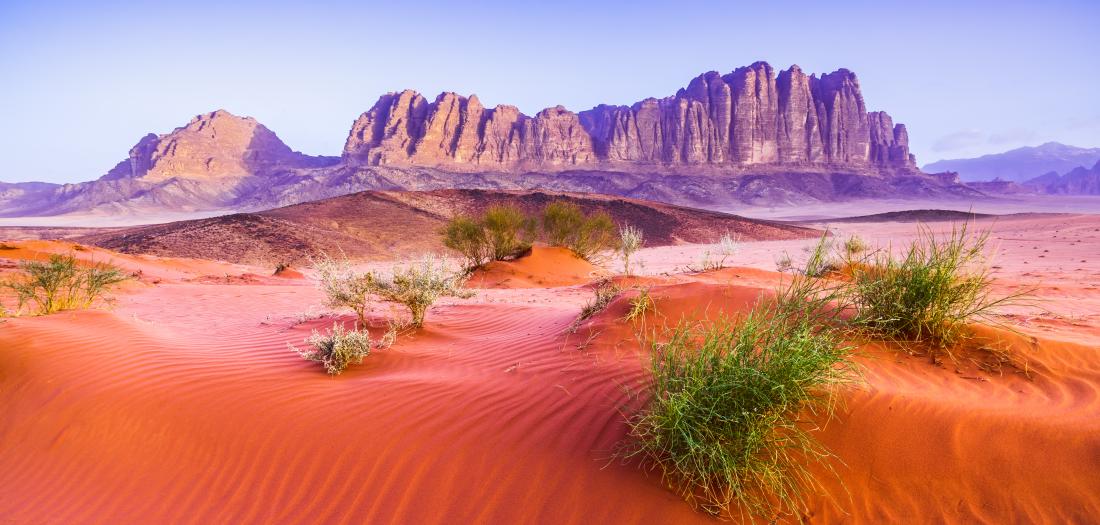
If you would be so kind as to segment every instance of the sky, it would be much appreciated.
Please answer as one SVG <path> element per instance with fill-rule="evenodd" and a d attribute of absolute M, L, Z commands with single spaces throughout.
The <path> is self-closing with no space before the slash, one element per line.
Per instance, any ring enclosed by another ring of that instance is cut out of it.
<path fill-rule="evenodd" d="M 310 154 L 339 155 L 352 121 L 386 92 L 412 88 L 431 99 L 440 92 L 476 93 L 485 105 L 513 104 L 529 115 L 558 103 L 577 112 L 601 103 L 629 104 L 647 97 L 669 96 L 699 73 L 714 70 L 724 73 L 762 59 L 781 69 L 795 64 L 818 74 L 844 67 L 858 73 L 868 110 L 885 110 L 907 126 L 919 165 L 943 158 L 970 157 L 1053 140 L 1084 147 L 1100 146 L 1100 0 L 994 1 L 844 1 L 610 2 L 588 1 L 434 2 L 243 2 L 196 0 L 168 2 L 0 2 L 0 181 L 76 182 L 98 178 L 126 156 L 128 151 L 146 132 L 167 133 L 198 114 L 221 108 L 258 119 L 294 149 Z"/>

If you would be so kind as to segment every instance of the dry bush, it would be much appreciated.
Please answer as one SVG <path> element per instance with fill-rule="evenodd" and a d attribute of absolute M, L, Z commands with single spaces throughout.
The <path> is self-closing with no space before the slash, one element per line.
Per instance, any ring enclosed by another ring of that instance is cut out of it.
<path fill-rule="evenodd" d="M 117 268 L 104 263 L 95 263 L 86 266 L 78 264 L 74 255 L 51 254 L 47 261 L 22 261 L 19 266 L 23 273 L 0 284 L 14 292 L 17 298 L 20 311 L 26 304 L 33 304 L 35 314 L 45 315 L 64 310 L 88 308 L 98 299 L 103 297 L 112 287 L 130 278 Z"/>
<path fill-rule="evenodd" d="M 302 350 L 288 343 L 289 348 L 308 360 L 320 363 L 329 374 L 337 375 L 344 371 L 349 364 L 361 364 L 364 358 L 369 355 L 372 345 L 368 331 L 346 330 L 342 324 L 335 323 L 326 335 L 314 330 L 306 342 L 310 346 Z"/>

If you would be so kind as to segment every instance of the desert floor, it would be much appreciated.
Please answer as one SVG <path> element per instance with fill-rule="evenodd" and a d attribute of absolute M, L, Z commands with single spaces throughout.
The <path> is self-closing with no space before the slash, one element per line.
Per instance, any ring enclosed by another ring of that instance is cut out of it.
<path fill-rule="evenodd" d="M 79 256 L 110 260 L 141 277 L 119 291 L 107 309 L 0 320 L 0 523 L 472 523 L 711 523 L 667 489 L 657 474 L 609 459 L 627 431 L 624 416 L 644 404 L 646 352 L 635 327 L 621 320 L 632 290 L 570 335 L 569 328 L 592 295 L 591 281 L 615 268 L 595 269 L 547 248 L 515 263 L 499 263 L 475 280 L 476 297 L 444 301 L 429 312 L 426 327 L 333 378 L 287 349 L 311 333 L 352 317 L 327 312 L 310 279 L 270 277 L 270 269 L 197 261 L 119 255 L 86 248 Z M 1100 515 L 1100 215 L 1037 215 L 978 222 L 991 228 L 998 291 L 1035 288 L 1036 305 L 1016 308 L 998 320 L 1021 332 L 979 327 L 976 342 L 937 362 L 883 343 L 856 342 L 865 382 L 844 392 L 844 405 L 818 436 L 837 456 L 835 477 L 822 473 L 805 520 L 814 523 L 1089 523 Z M 673 318 L 741 312 L 787 277 L 774 271 L 776 258 L 785 251 L 797 258 L 811 241 L 744 242 L 723 271 L 684 273 L 714 246 L 690 245 L 645 249 L 638 258 L 642 275 L 621 282 L 650 286 L 661 314 L 646 319 L 650 328 Z M 878 246 L 901 245 L 917 231 L 913 223 L 839 223 L 830 226 L 840 235 L 857 234 Z M 0 253 L 8 261 L 71 249 L 62 242 L 18 241 Z M 1010 350 L 1015 362 L 990 368 L 990 347 Z M 379 306 L 374 322 L 381 331 L 389 307 Z"/>

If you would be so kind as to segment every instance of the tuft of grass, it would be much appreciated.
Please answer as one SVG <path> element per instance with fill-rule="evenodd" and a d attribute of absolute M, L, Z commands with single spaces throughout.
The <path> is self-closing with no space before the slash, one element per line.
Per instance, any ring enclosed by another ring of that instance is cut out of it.
<path fill-rule="evenodd" d="M 26 304 L 33 304 L 35 314 L 46 315 L 64 310 L 90 308 L 96 300 L 104 296 L 112 287 L 130 278 L 117 268 L 100 262 L 85 266 L 79 264 L 73 255 L 51 254 L 47 261 L 30 260 L 21 262 L 19 266 L 24 275 L 15 277 L 0 284 L 14 292 L 17 298 L 20 311 Z"/>
<path fill-rule="evenodd" d="M 850 359 L 850 348 L 843 344 L 837 321 L 839 291 L 822 280 L 797 275 L 774 299 L 760 302 L 738 322 L 724 315 L 712 321 L 682 322 L 652 344 L 652 396 L 647 406 L 629 419 L 629 439 L 621 444 L 616 455 L 623 460 L 639 459 L 660 471 L 671 488 L 696 507 L 712 514 L 749 514 L 770 519 L 804 510 L 806 490 L 816 484 L 805 462 L 816 461 L 827 465 L 831 455 L 811 434 L 817 423 L 832 416 L 837 388 L 858 379 L 857 367 Z"/>
<path fill-rule="evenodd" d="M 622 256 L 625 275 L 631 275 L 631 269 L 630 258 L 635 253 L 644 245 L 644 233 L 639 229 L 629 225 L 624 225 L 620 230 L 620 252 Z"/>
<path fill-rule="evenodd" d="M 608 280 L 598 284 L 594 291 L 594 298 L 583 307 L 579 316 L 578 322 L 588 319 L 605 309 L 620 293 L 622 289 L 612 281 Z"/>
<path fill-rule="evenodd" d="M 649 287 L 643 287 L 638 289 L 638 295 L 630 299 L 629 304 L 630 308 L 624 316 L 622 320 L 635 324 L 641 323 L 644 329 L 645 317 L 646 314 L 656 313 L 656 301 L 650 293 Z"/>
<path fill-rule="evenodd" d="M 900 258 L 887 251 L 878 252 L 867 264 L 854 268 L 850 286 L 851 300 L 856 313 L 852 323 L 871 335 L 889 340 L 927 343 L 938 349 L 950 347 L 966 337 L 968 322 L 979 320 L 997 322 L 992 317 L 1000 307 L 1020 303 L 1029 292 L 1027 290 L 996 297 L 991 290 L 990 269 L 985 254 L 990 231 L 972 233 L 967 223 L 954 226 L 946 236 L 938 235 L 929 228 L 922 227 L 917 238 Z"/>
<path fill-rule="evenodd" d="M 369 355 L 371 348 L 371 340 L 368 331 L 346 330 L 342 324 L 335 323 L 326 335 L 315 330 L 306 341 L 310 348 L 300 349 L 288 343 L 289 348 L 308 360 L 320 363 L 330 375 L 337 375 L 343 372 L 349 364 L 361 364 L 365 357 Z"/>
<path fill-rule="evenodd" d="M 717 247 L 712 251 L 708 249 L 704 252 L 699 266 L 689 266 L 688 270 L 692 272 L 705 272 L 719 270 L 727 267 L 727 260 L 736 254 L 740 249 L 739 239 L 735 239 L 727 232 L 720 237 Z"/>

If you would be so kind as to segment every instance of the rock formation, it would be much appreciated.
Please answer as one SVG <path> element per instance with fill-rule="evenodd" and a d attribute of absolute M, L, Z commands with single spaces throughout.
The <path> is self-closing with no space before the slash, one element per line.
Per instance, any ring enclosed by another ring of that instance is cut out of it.
<path fill-rule="evenodd" d="M 797 65 L 779 73 L 762 61 L 724 75 L 712 71 L 699 76 L 670 98 L 642 100 L 629 107 L 603 105 L 575 114 L 558 105 L 529 118 L 512 106 L 483 107 L 476 97 L 444 93 L 431 102 L 412 90 L 387 94 L 354 122 L 343 152 L 345 162 L 369 165 L 420 166 L 463 171 L 557 171 L 570 169 L 669 170 L 704 167 L 716 171 L 737 171 L 756 166 L 829 167 L 915 170 L 915 161 L 909 153 L 907 130 L 883 112 L 867 112 L 856 74 L 844 69 L 820 77 L 805 75 Z"/>

